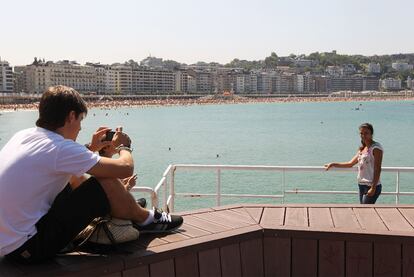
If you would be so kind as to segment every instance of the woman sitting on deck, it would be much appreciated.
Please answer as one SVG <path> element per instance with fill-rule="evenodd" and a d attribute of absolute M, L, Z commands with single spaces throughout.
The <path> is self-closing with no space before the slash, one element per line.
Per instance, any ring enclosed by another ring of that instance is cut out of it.
<path fill-rule="evenodd" d="M 361 204 L 374 204 L 381 193 L 382 187 L 380 179 L 381 170 L 383 154 L 383 149 L 380 143 L 374 141 L 373 138 L 374 130 L 372 125 L 368 123 L 363 123 L 359 128 L 362 146 L 360 146 L 358 151 L 354 157 L 349 162 L 341 163 L 333 163 L 325 164 L 326 170 L 329 170 L 331 167 L 348 168 L 352 167 L 358 163 L 358 174 L 359 196 Z"/>

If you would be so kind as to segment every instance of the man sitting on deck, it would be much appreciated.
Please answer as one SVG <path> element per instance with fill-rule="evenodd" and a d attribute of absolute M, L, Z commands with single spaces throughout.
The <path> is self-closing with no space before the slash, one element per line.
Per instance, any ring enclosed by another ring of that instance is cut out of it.
<path fill-rule="evenodd" d="M 35 127 L 18 132 L 10 139 L 0 152 L 0 255 L 25 263 L 32 263 L 46 260 L 51 258 L 62 249 L 95 218 L 110 214 L 115 217 L 132 220 L 142 231 L 153 232 L 167 232 L 177 229 L 183 222 L 181 217 L 154 210 L 147 210 L 140 207 L 125 187 L 120 179 L 133 175 L 134 164 L 131 153 L 131 141 L 127 135 L 118 129 L 111 142 L 102 142 L 108 128 L 100 128 L 94 134 L 88 149 L 76 141 L 82 122 L 87 112 L 86 104 L 75 89 L 63 86 L 56 86 L 48 89 L 42 96 L 39 106 L 39 117 Z M 94 153 L 109 145 L 116 148 L 119 155 L 117 159 L 102 157 Z M 72 176 L 82 177 L 85 172 L 93 176 L 83 182 L 69 182 Z"/>

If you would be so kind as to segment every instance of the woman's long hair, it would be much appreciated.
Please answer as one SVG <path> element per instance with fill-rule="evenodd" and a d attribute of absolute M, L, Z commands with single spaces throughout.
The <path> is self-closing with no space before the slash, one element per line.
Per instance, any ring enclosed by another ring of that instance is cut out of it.
<path fill-rule="evenodd" d="M 374 135 L 374 131 L 373 126 L 369 123 L 364 123 L 360 125 L 359 128 L 360 129 L 364 128 L 370 130 L 371 134 Z M 362 144 L 359 148 L 360 152 L 361 151 L 366 147 L 366 145 L 363 140 L 361 140 L 361 144 Z"/>

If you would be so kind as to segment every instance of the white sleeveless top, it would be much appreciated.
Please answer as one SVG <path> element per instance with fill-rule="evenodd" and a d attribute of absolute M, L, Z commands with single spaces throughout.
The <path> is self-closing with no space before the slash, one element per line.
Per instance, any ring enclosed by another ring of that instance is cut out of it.
<path fill-rule="evenodd" d="M 383 151 L 383 149 L 380 143 L 376 142 L 374 142 L 368 149 L 365 153 L 360 151 L 358 155 L 358 183 L 371 186 L 374 176 L 374 163 L 375 159 L 373 154 L 373 150 L 376 149 Z M 381 180 L 379 180 L 377 184 L 381 184 Z"/>

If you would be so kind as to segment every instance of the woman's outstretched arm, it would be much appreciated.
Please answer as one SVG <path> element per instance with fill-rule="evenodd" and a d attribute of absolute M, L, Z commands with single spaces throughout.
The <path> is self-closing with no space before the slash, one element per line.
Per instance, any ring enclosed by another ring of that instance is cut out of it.
<path fill-rule="evenodd" d="M 348 162 L 344 162 L 340 163 L 335 162 L 326 164 L 324 165 L 326 169 L 327 170 L 328 170 L 332 167 L 343 168 L 350 168 L 357 164 L 358 160 L 358 156 L 359 152 Z"/>

